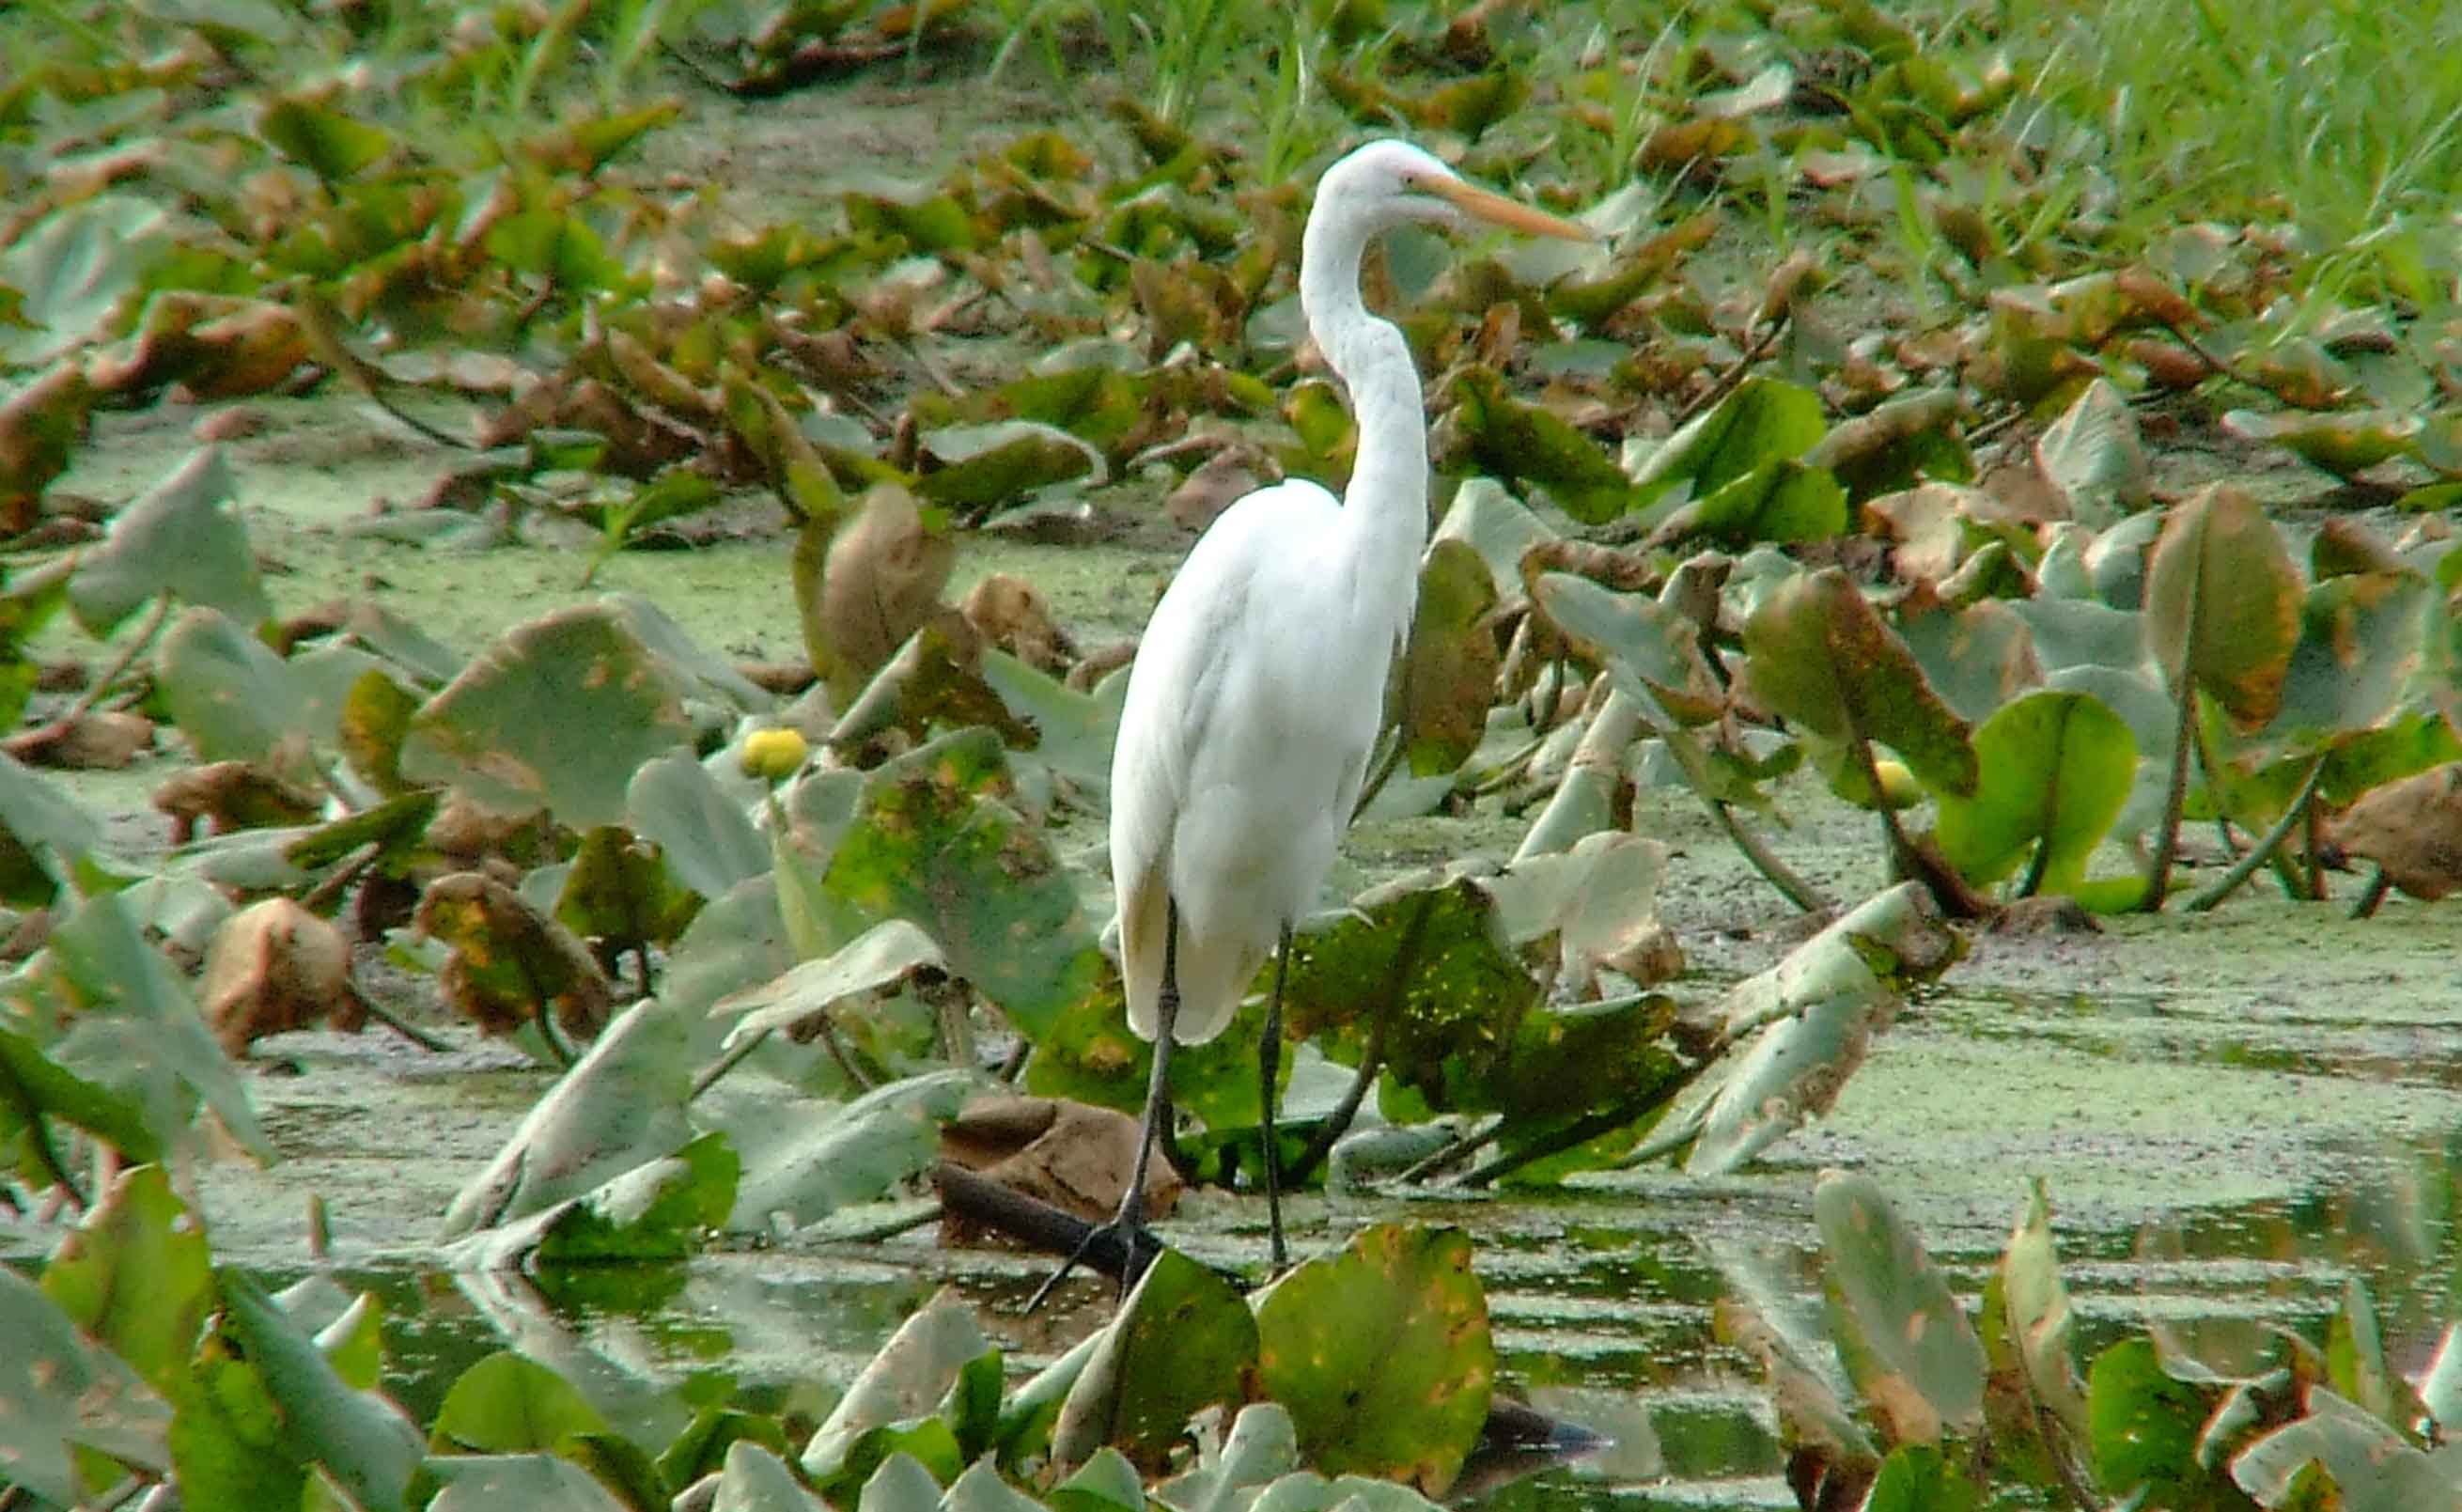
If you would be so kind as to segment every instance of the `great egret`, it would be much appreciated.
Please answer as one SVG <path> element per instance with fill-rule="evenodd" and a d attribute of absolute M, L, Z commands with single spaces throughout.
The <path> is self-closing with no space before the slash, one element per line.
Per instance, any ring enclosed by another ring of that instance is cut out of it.
<path fill-rule="evenodd" d="M 1221 514 L 1198 542 L 1154 611 L 1133 664 L 1112 767 L 1110 844 L 1130 1024 L 1155 1047 L 1134 1172 L 1115 1218 L 1096 1232 L 1134 1241 L 1140 1226 L 1144 1179 L 1167 1095 L 1172 1045 L 1209 1041 L 1226 1026 L 1269 953 L 1278 961 L 1260 1050 L 1273 1268 L 1285 1265 L 1274 1124 L 1282 994 L 1294 919 L 1313 905 L 1353 809 L 1382 721 L 1389 667 L 1410 626 L 1428 526 L 1428 462 L 1420 380 L 1401 332 L 1367 310 L 1358 289 L 1362 255 L 1374 234 L 1408 222 L 1458 227 L 1478 220 L 1530 233 L 1588 240 L 1587 228 L 1471 185 L 1427 151 L 1390 139 L 1359 147 L 1323 173 L 1304 233 L 1299 286 L 1308 331 L 1350 394 L 1360 436 L 1346 501 L 1302 479 L 1250 492 Z"/>

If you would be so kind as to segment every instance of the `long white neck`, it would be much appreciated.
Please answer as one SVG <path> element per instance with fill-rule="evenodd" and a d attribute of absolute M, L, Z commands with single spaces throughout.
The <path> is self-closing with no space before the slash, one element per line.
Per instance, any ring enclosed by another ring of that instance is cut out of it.
<path fill-rule="evenodd" d="M 1343 509 L 1344 543 L 1352 553 L 1360 609 L 1389 617 L 1397 637 L 1406 634 L 1415 599 L 1418 563 L 1427 540 L 1428 462 L 1420 382 L 1406 341 L 1398 328 L 1368 312 L 1360 293 L 1360 265 L 1371 229 L 1350 215 L 1311 215 L 1304 236 L 1300 289 L 1304 313 L 1324 356 L 1348 387 L 1360 439 Z"/>

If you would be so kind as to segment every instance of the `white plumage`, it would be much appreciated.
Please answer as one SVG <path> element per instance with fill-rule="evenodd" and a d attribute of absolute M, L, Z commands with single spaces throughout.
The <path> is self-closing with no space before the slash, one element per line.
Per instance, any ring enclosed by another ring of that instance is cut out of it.
<path fill-rule="evenodd" d="M 1113 1228 L 1135 1227 L 1172 1042 L 1199 1043 L 1220 1033 L 1294 920 L 1313 906 L 1356 801 L 1384 713 L 1388 672 L 1411 622 L 1428 526 L 1426 432 L 1418 375 L 1400 331 L 1367 311 L 1358 290 L 1361 257 L 1375 233 L 1409 221 L 1458 227 L 1474 218 L 1543 234 L 1587 237 L 1582 227 L 1468 185 L 1430 153 L 1392 140 L 1354 150 L 1322 176 L 1304 237 L 1300 287 L 1309 332 L 1349 392 L 1360 435 L 1346 500 L 1310 482 L 1291 481 L 1245 495 L 1217 519 L 1192 551 L 1153 614 L 1132 670 L 1112 765 L 1111 843 L 1129 1017 L 1137 1034 L 1158 1042 L 1137 1169 Z M 1279 1031 L 1277 997 L 1263 1047 L 1268 1192 L 1274 1194 L 1270 1102 Z M 1273 1235 L 1275 1264 L 1283 1261 L 1278 1201 Z"/>

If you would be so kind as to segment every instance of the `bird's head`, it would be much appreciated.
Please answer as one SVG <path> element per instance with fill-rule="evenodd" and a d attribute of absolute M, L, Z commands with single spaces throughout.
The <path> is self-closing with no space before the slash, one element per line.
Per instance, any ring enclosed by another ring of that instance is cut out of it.
<path fill-rule="evenodd" d="M 1389 139 L 1370 142 L 1336 162 L 1321 178 L 1316 191 L 1319 207 L 1345 206 L 1368 222 L 1371 230 L 1405 223 L 1429 224 L 1447 228 L 1464 228 L 1482 222 L 1527 233 L 1579 240 L 1595 239 L 1588 229 L 1556 216 L 1472 185 L 1434 155 L 1409 142 Z"/>

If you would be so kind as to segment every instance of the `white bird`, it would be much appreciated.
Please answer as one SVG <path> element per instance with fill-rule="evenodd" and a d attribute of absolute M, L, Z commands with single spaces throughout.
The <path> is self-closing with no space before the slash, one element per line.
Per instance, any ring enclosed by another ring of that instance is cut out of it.
<path fill-rule="evenodd" d="M 1155 1048 L 1135 1168 L 1117 1216 L 1103 1229 L 1134 1242 L 1141 1224 L 1144 1177 L 1167 1095 L 1171 1046 L 1207 1041 L 1226 1027 L 1269 953 L 1278 961 L 1260 1052 L 1273 1269 L 1285 1265 L 1274 1123 L 1282 993 L 1294 920 L 1314 904 L 1356 802 L 1385 712 L 1389 669 L 1410 628 L 1428 528 L 1428 462 L 1420 380 L 1401 331 L 1368 311 L 1358 289 L 1362 254 L 1376 233 L 1409 222 L 1458 227 L 1479 220 L 1531 233 L 1588 240 L 1587 228 L 1469 184 L 1431 154 L 1399 140 L 1378 140 L 1350 153 L 1322 175 L 1305 231 L 1299 278 L 1303 309 L 1316 345 L 1348 389 L 1359 427 L 1356 456 L 1346 500 L 1301 479 L 1250 492 L 1223 512 L 1198 542 L 1155 609 L 1132 667 L 1112 768 L 1110 840 L 1129 1021 Z"/>

